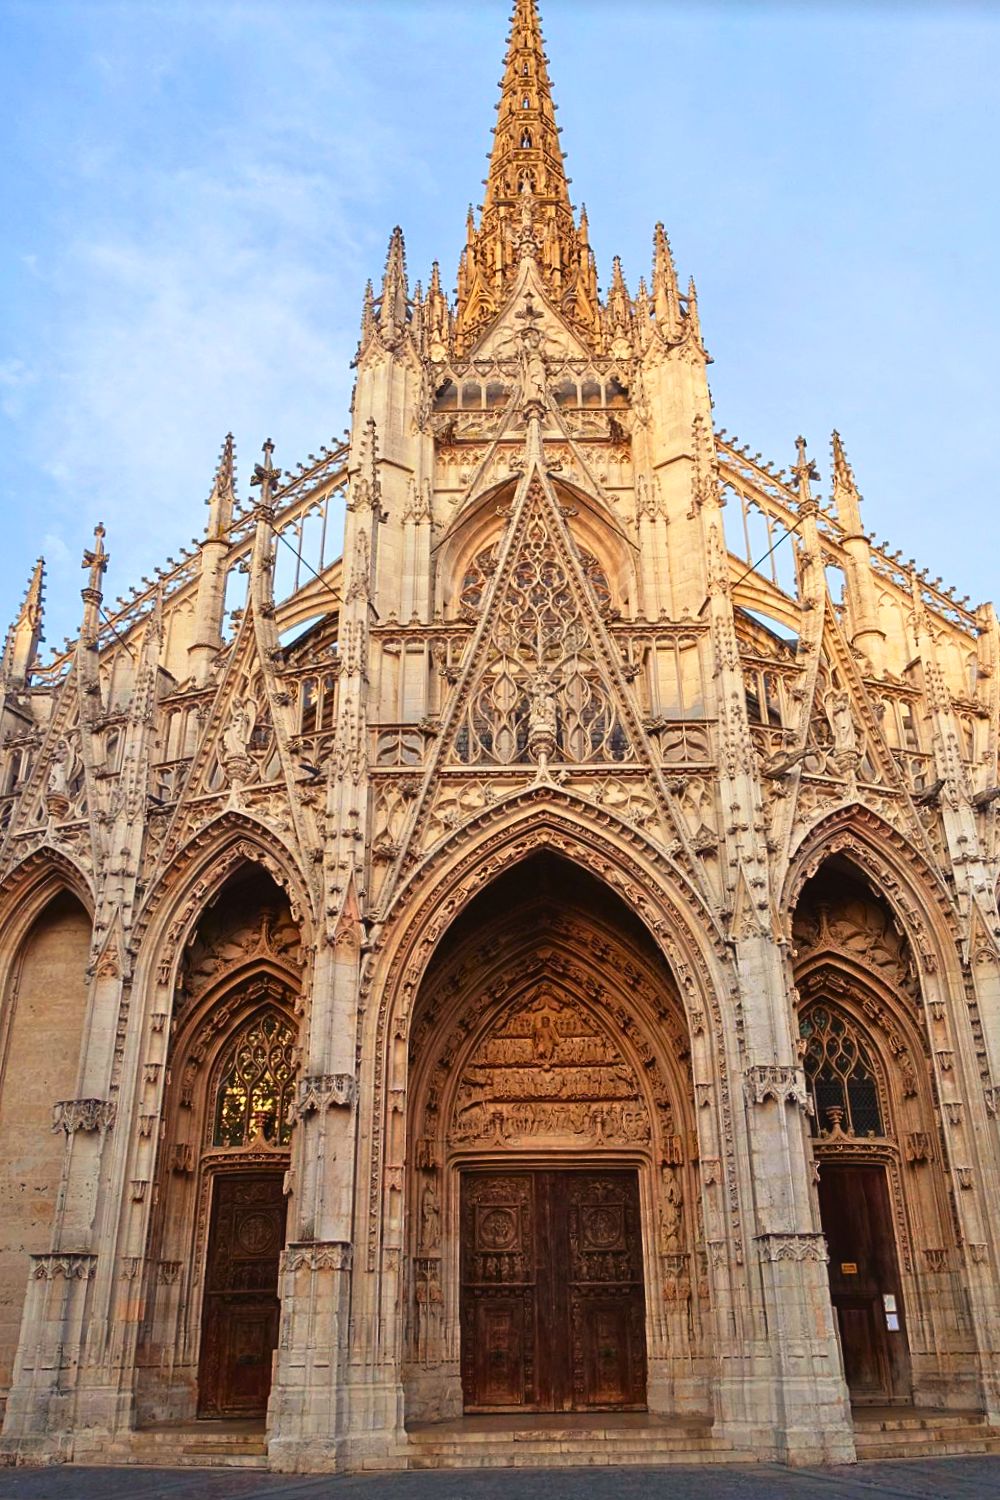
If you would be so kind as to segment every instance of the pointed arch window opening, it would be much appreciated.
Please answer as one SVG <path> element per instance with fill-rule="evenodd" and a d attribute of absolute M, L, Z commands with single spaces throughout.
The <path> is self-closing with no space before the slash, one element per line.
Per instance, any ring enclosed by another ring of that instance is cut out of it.
<path fill-rule="evenodd" d="M 224 1050 L 217 1072 L 213 1099 L 212 1144 L 215 1148 L 287 1147 L 292 1132 L 297 1038 L 295 1029 L 285 1017 L 275 1010 L 267 1010 L 247 1020 Z"/>
<path fill-rule="evenodd" d="M 885 1139 L 885 1113 L 878 1075 L 867 1040 L 850 1020 L 825 1005 L 813 1006 L 802 1018 L 799 1031 L 805 1043 L 804 1066 L 808 1086 L 815 1105 L 814 1129 L 821 1135 L 840 1133 L 862 1139 Z"/>

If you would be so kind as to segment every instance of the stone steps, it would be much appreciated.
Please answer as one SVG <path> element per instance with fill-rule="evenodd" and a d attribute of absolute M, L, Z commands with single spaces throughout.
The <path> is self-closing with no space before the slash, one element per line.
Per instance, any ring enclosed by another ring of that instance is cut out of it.
<path fill-rule="evenodd" d="M 267 1448 L 264 1430 L 245 1432 L 199 1430 L 195 1427 L 186 1426 L 178 1429 L 141 1430 L 133 1434 L 129 1447 L 127 1462 L 136 1465 L 198 1467 L 225 1467 L 267 1469 Z M 101 1454 L 94 1454 L 95 1462 L 101 1459 Z"/>
<path fill-rule="evenodd" d="M 855 1414 L 855 1443 L 859 1460 L 891 1459 L 1000 1453 L 1000 1430 L 987 1425 L 982 1415 L 966 1413 L 935 1413 L 927 1417 L 908 1412 L 904 1415 L 867 1419 L 860 1414 Z"/>
<path fill-rule="evenodd" d="M 587 1429 L 561 1428 L 528 1428 L 435 1432 L 431 1427 L 410 1433 L 407 1447 L 398 1451 L 409 1469 L 454 1468 L 570 1467 L 726 1463 L 755 1463 L 754 1452 L 737 1450 L 704 1427 L 615 1428 L 598 1426 Z"/>

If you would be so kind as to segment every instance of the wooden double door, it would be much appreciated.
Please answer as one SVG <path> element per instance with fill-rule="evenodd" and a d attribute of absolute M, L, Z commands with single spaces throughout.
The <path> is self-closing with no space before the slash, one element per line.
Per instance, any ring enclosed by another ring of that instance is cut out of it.
<path fill-rule="evenodd" d="M 231 1172 L 217 1175 L 213 1184 L 212 1209 L 202 1323 L 198 1414 L 202 1417 L 248 1417 L 265 1415 L 271 1382 L 272 1356 L 277 1344 L 280 1307 L 278 1296 L 279 1256 L 284 1245 L 286 1209 L 282 1174 Z"/>
<path fill-rule="evenodd" d="M 901 1289 L 885 1167 L 880 1164 L 837 1164 L 821 1161 L 819 1191 L 822 1227 L 828 1243 L 831 1299 L 838 1322 L 845 1375 L 852 1402 L 859 1404 L 909 1403 L 913 1396 Z"/>
<path fill-rule="evenodd" d="M 645 1408 L 646 1397 L 645 1315 L 638 1184 L 635 1171 L 580 1171 L 464 1172 L 461 1189 L 461 1314 L 463 1395 L 466 1411 L 574 1411 Z"/>

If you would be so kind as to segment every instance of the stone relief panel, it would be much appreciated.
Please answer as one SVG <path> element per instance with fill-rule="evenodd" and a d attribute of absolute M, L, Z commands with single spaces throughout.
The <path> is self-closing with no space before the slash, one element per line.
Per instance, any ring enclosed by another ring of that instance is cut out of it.
<path fill-rule="evenodd" d="M 271 960 L 294 972 L 302 968 L 303 958 L 299 929 L 286 905 L 275 902 L 272 906 L 250 913 L 221 904 L 218 912 L 207 912 L 185 954 L 180 975 L 180 1000 L 183 1005 L 197 999 L 214 983 L 226 973 L 257 960 Z"/>
<path fill-rule="evenodd" d="M 593 1143 L 610 1142 L 630 1143 L 650 1141 L 650 1124 L 635 1073 L 607 1034 L 577 1006 L 544 990 L 500 1023 L 478 1046 L 463 1071 L 447 1132 L 453 1145 L 462 1146 L 490 1141 L 509 1145 L 540 1138 L 566 1137 L 583 1138 Z"/>

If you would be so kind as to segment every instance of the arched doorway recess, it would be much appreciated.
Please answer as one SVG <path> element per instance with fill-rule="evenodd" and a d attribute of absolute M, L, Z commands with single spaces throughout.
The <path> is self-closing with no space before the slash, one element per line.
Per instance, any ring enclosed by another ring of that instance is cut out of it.
<path fill-rule="evenodd" d="M 963 1326 L 961 1272 L 956 1268 L 954 1210 L 942 1156 L 943 1134 L 924 1017 L 918 967 L 903 927 L 887 903 L 849 860 L 834 854 L 804 885 L 794 914 L 795 973 L 803 1064 L 816 1111 L 812 1124 L 822 1227 L 828 1241 L 830 1284 L 848 1387 L 854 1404 L 978 1405 L 980 1385 Z"/>
<path fill-rule="evenodd" d="M 139 1410 L 144 1421 L 174 1417 L 264 1417 L 267 1405 L 279 1320 L 278 1263 L 285 1244 L 286 1184 L 293 1126 L 302 961 L 300 936 L 285 895 L 259 865 L 239 867 L 202 915 L 185 949 L 179 971 L 158 1168 L 158 1193 L 150 1232 L 155 1281 L 150 1329 L 139 1356 Z"/>
<path fill-rule="evenodd" d="M 86 970 L 90 957 L 92 922 L 78 894 L 63 885 L 60 872 L 43 868 L 33 889 L 22 890 L 14 921 L 6 925 L 2 944 L 8 955 L 0 995 L 0 1219 L 6 1244 L 0 1254 L 0 1415 L 11 1381 L 28 1281 L 27 1256 L 49 1252 L 64 1161 L 66 1134 L 53 1128 L 53 1108 L 68 1131 L 88 1101 L 75 1102 L 87 1003 Z"/>
<path fill-rule="evenodd" d="M 446 933 L 421 983 L 410 1032 L 407 1145 L 407 1340 L 404 1375 L 408 1416 L 435 1419 L 472 1411 L 652 1409 L 708 1411 L 708 1277 L 695 1166 L 698 1157 L 688 1035 L 676 984 L 642 924 L 608 888 L 563 858 L 539 853 L 513 868 L 478 895 Z"/>

